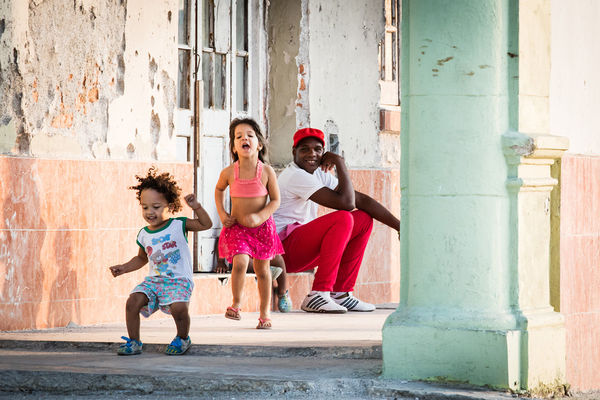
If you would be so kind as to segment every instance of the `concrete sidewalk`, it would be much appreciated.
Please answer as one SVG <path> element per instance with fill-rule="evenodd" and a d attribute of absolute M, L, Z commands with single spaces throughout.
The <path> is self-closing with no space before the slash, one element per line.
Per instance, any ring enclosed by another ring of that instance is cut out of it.
<path fill-rule="evenodd" d="M 255 330 L 258 320 L 258 313 L 242 313 L 242 319 L 238 321 L 227 319 L 221 314 L 215 315 L 193 316 L 191 320 L 190 336 L 195 345 L 238 345 L 307 346 L 316 344 L 329 345 L 381 344 L 381 329 L 386 318 L 394 309 L 378 309 L 374 312 L 362 313 L 333 314 L 327 315 L 296 311 L 288 313 L 272 312 L 273 330 Z M 8 332 L 0 332 L 0 340 L 33 341 L 61 341 L 91 343 L 122 342 L 120 336 L 127 336 L 126 324 L 122 323 L 79 327 L 72 327 L 44 330 Z M 148 319 L 141 319 L 141 339 L 146 344 L 169 344 L 176 333 L 175 326 L 172 318 L 157 318 L 153 316 Z"/>
<path fill-rule="evenodd" d="M 507 399 L 516 397 L 508 393 L 479 390 L 471 387 L 437 386 L 419 382 L 381 380 L 381 327 L 392 309 L 379 309 L 371 313 L 351 313 L 340 315 L 327 315 L 296 312 L 286 314 L 272 313 L 274 327 L 271 331 L 255 330 L 258 313 L 244 313 L 241 321 L 228 320 L 221 315 L 197 316 L 192 318 L 191 338 L 194 343 L 188 354 L 181 356 L 165 356 L 162 351 L 176 333 L 172 319 L 142 320 L 141 332 L 145 353 L 136 356 L 120 357 L 114 353 L 126 333 L 125 324 L 116 324 L 20 332 L 0 332 L 0 397 L 15 399 L 50 398 L 54 399 L 91 398 L 131 398 L 232 399 L 284 398 L 289 399 L 312 398 L 360 399 L 367 398 L 432 399 Z"/>

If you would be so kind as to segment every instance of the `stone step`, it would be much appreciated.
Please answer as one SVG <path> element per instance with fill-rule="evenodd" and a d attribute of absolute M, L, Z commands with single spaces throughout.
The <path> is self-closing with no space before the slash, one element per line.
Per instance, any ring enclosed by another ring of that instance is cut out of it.
<path fill-rule="evenodd" d="M 509 399 L 511 395 L 500 392 L 489 392 L 454 386 L 442 387 L 419 382 L 389 381 L 381 379 L 381 328 L 392 309 L 382 308 L 370 313 L 355 313 L 327 315 L 298 312 L 272 314 L 274 329 L 266 331 L 255 329 L 258 314 L 245 312 L 241 321 L 230 321 L 222 315 L 192 315 L 190 335 L 194 344 L 185 356 L 166 356 L 163 352 L 175 333 L 173 320 L 153 317 L 142 321 L 141 334 L 144 341 L 144 353 L 136 356 L 116 356 L 116 350 L 120 343 L 120 336 L 128 332 L 124 323 L 87 326 L 72 326 L 47 330 L 0 332 L 0 397 L 13 400 L 49 398 L 56 400 L 79 398 L 100 399 L 262 399 L 266 398 L 313 399 L 366 399 L 370 398 L 425 399 Z"/>
<path fill-rule="evenodd" d="M 107 351 L 52 351 L 0 349 L 0 393 L 15 393 L 30 392 L 34 395 L 76 395 L 82 398 L 100 393 L 109 398 L 118 398 L 122 395 L 156 398 L 279 398 L 298 399 L 302 398 L 321 399 L 329 398 L 344 399 L 386 398 L 405 399 L 509 399 L 514 397 L 508 393 L 480 390 L 469 387 L 436 386 L 427 383 L 385 380 L 380 378 L 381 361 L 376 359 L 353 359 L 298 357 L 203 356 L 197 355 L 172 356 L 146 351 L 141 355 L 121 357 Z"/>

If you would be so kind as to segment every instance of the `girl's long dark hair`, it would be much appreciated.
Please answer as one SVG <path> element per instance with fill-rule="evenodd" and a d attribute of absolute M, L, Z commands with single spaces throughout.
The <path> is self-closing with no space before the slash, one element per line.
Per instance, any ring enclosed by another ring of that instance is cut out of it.
<path fill-rule="evenodd" d="M 239 157 L 234 151 L 234 147 L 235 131 L 236 127 L 241 124 L 246 124 L 250 126 L 254 131 L 256 135 L 258 140 L 262 147 L 258 155 L 259 159 L 264 163 L 268 163 L 268 155 L 266 139 L 265 139 L 260 127 L 256 121 L 250 118 L 236 118 L 230 123 L 229 130 L 229 142 L 230 152 L 234 162 L 238 161 Z"/>

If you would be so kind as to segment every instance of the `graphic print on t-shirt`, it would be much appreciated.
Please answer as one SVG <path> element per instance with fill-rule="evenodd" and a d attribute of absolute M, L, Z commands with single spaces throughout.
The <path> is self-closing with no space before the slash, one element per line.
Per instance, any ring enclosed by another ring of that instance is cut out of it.
<path fill-rule="evenodd" d="M 152 239 L 152 245 L 145 248 L 149 259 L 153 265 L 154 273 L 163 276 L 173 277 L 174 275 L 172 269 L 176 268 L 176 264 L 181 258 L 180 251 L 177 247 L 177 242 L 171 239 L 171 233 Z M 172 268 L 169 268 L 169 264 L 171 264 Z"/>

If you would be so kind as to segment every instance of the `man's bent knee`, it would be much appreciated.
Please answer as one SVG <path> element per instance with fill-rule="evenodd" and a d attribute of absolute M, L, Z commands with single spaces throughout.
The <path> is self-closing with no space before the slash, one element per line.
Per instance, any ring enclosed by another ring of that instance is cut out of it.
<path fill-rule="evenodd" d="M 373 219 L 369 214 L 362 210 L 355 210 L 351 212 L 353 218 L 354 224 L 357 227 L 363 227 L 363 229 L 371 229 L 373 225 Z"/>
<path fill-rule="evenodd" d="M 351 212 L 343 210 L 339 210 L 331 213 L 331 218 L 334 218 L 335 222 L 333 223 L 340 225 L 347 226 L 349 230 L 351 230 L 354 224 L 354 218 Z"/>

